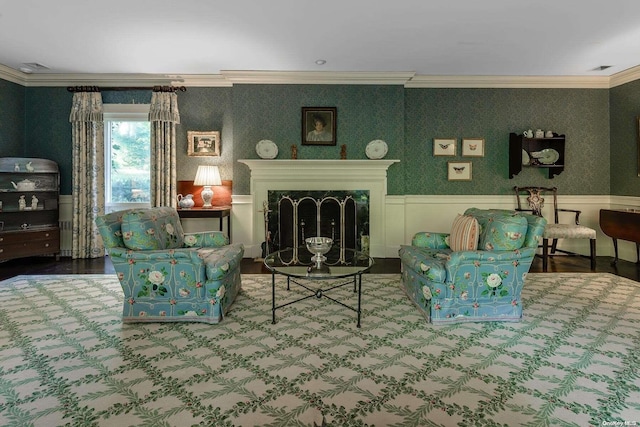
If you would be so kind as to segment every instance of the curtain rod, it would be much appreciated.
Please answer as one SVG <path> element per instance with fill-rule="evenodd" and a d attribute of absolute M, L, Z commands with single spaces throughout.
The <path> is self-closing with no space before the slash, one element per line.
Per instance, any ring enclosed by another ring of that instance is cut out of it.
<path fill-rule="evenodd" d="M 70 92 L 91 92 L 114 91 L 120 91 L 143 90 L 151 90 L 154 92 L 175 92 L 179 91 L 184 92 L 187 90 L 185 86 L 164 86 L 142 87 L 109 87 L 87 86 L 72 86 L 66 88 Z"/>

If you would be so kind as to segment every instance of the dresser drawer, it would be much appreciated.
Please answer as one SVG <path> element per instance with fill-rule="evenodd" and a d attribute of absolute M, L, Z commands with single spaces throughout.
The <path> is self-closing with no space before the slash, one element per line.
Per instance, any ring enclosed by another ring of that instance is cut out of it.
<path fill-rule="evenodd" d="M 42 230 L 27 230 L 23 231 L 7 232 L 0 234 L 0 260 L 5 260 L 31 256 L 51 254 L 58 254 L 60 251 L 60 234 L 57 228 Z"/>

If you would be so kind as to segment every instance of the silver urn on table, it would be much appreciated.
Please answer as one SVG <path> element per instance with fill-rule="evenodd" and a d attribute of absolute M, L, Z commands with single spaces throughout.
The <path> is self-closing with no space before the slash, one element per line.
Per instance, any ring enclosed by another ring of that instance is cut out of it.
<path fill-rule="evenodd" d="M 305 239 L 306 248 L 309 252 L 314 254 L 310 260 L 315 264 L 308 268 L 308 274 L 320 274 L 328 270 L 328 266 L 321 264 L 327 259 L 325 255 L 331 248 L 333 244 L 333 239 L 326 237 L 313 237 Z"/>

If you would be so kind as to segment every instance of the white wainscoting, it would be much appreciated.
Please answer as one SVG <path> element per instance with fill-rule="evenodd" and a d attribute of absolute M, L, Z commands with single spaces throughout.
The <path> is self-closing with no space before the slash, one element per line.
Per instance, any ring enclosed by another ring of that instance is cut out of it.
<path fill-rule="evenodd" d="M 384 224 L 385 232 L 381 243 L 384 247 L 384 257 L 397 258 L 400 244 L 409 244 L 413 234 L 419 231 L 433 231 L 448 232 L 455 216 L 469 207 L 512 209 L 516 206 L 514 196 L 479 195 L 457 196 L 431 195 L 406 195 L 404 196 L 385 196 L 384 201 Z M 614 256 L 612 239 L 603 234 L 599 226 L 599 209 L 620 209 L 631 208 L 640 209 L 640 197 L 597 195 L 559 195 L 559 204 L 564 208 L 582 210 L 581 224 L 597 229 L 597 253 L 601 256 Z M 253 205 L 253 195 L 233 195 L 232 200 L 232 234 L 233 242 L 245 244 L 245 257 L 259 257 L 261 253 L 261 244 L 263 240 L 256 241 L 253 236 L 262 235 L 264 230 L 254 230 L 254 224 L 259 224 L 263 217 L 261 203 L 258 207 Z M 633 262 L 637 261 L 635 243 L 618 240 L 619 258 Z M 60 195 L 60 221 L 71 220 L 71 195 Z M 563 242 L 564 246 L 588 255 L 589 249 L 588 242 L 576 240 Z M 194 227 L 185 220 L 185 231 L 203 231 L 198 227 Z M 62 242 L 68 241 L 63 237 Z"/>

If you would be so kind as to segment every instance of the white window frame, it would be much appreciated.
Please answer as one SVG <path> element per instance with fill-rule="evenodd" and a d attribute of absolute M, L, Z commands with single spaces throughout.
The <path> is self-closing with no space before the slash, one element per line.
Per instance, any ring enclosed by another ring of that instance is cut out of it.
<path fill-rule="evenodd" d="M 111 203 L 106 203 L 110 198 L 111 187 L 110 183 L 111 163 L 110 135 L 111 127 L 107 125 L 107 122 L 114 121 L 127 121 L 142 122 L 149 121 L 149 116 L 150 104 L 103 104 L 104 136 L 104 140 L 105 150 L 104 154 L 105 188 L 105 212 L 108 213 L 120 210 L 136 208 L 146 208 L 151 207 L 149 202 Z"/>

